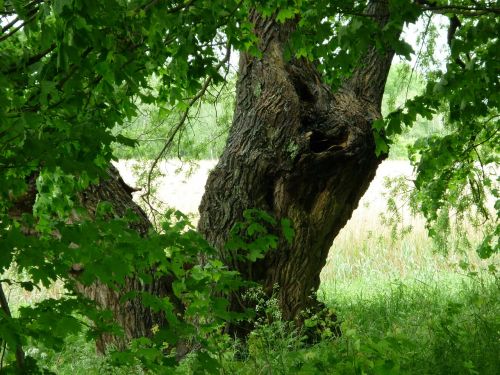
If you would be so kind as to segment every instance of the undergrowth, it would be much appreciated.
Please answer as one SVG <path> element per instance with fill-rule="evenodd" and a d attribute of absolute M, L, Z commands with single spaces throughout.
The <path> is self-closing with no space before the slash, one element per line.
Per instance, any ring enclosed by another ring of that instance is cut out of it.
<path fill-rule="evenodd" d="M 342 335 L 339 339 L 326 332 L 322 340 L 313 345 L 307 344 L 307 338 L 304 330 L 298 330 L 291 324 L 281 320 L 275 300 L 261 300 L 259 307 L 265 312 L 245 344 L 223 336 L 218 340 L 220 351 L 215 359 L 220 363 L 219 374 L 449 374 L 496 374 L 500 365 L 500 281 L 494 266 L 489 269 L 477 272 L 449 273 L 438 276 L 399 280 L 371 280 L 374 284 L 323 285 L 321 295 L 328 306 L 336 311 L 342 327 Z M 32 349 L 30 355 L 38 359 L 49 369 L 60 374 L 142 374 L 140 366 L 117 369 L 113 367 L 106 357 L 97 356 L 93 347 L 81 337 L 76 336 L 67 342 L 62 353 L 45 352 L 41 349 Z M 175 371 L 179 374 L 202 374 L 205 370 L 189 357 Z"/>
<path fill-rule="evenodd" d="M 328 304 L 335 309 L 342 324 L 343 335 L 339 338 L 327 337 L 314 346 L 307 346 L 300 331 L 293 330 L 284 322 L 275 322 L 259 327 L 252 335 L 248 343 L 247 355 L 244 361 L 229 360 L 224 362 L 221 373 L 232 374 L 424 374 L 496 374 L 500 365 L 500 344 L 498 338 L 500 327 L 500 284 L 497 275 L 492 271 L 479 274 L 457 275 L 431 280 L 386 281 L 377 285 L 378 292 L 365 295 L 362 288 L 352 291 L 347 299 L 342 290 L 323 290 Z"/>

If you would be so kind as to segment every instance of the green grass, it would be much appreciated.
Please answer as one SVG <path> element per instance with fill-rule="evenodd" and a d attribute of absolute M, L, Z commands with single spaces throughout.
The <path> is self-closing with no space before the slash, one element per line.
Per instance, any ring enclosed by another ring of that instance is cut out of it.
<path fill-rule="evenodd" d="M 225 361 L 222 373 L 233 374 L 459 374 L 497 374 L 500 366 L 500 278 L 495 266 L 498 262 L 498 257 L 483 261 L 471 250 L 460 253 L 443 254 L 434 252 L 435 243 L 428 237 L 422 219 L 405 217 L 405 225 L 411 225 L 412 231 L 395 233 L 390 228 L 383 226 L 371 206 L 362 206 L 335 240 L 322 275 L 322 282 L 318 295 L 337 315 L 344 335 L 334 340 L 326 334 L 322 341 L 312 346 L 304 345 L 303 333 L 291 330 L 284 322 L 276 321 L 260 327 L 248 348 L 244 348 L 245 360 L 235 361 L 237 350 L 231 349 L 226 352 L 226 357 L 233 353 L 233 359 Z M 450 233 L 450 244 L 460 242 L 459 233 Z M 472 235 L 468 238 L 472 246 L 479 238 Z"/>
<path fill-rule="evenodd" d="M 234 374 L 402 374 L 497 374 L 500 363 L 500 345 L 499 341 L 500 319 L 500 284 L 498 279 L 488 271 L 474 274 L 447 273 L 407 280 L 373 279 L 338 285 L 322 285 L 322 295 L 327 304 L 336 311 L 342 324 L 343 336 L 336 339 L 326 338 L 314 346 L 308 346 L 303 343 L 300 332 L 293 331 L 283 322 L 273 322 L 259 328 L 256 335 L 250 340 L 244 361 L 234 361 L 237 353 L 233 350 L 233 358 L 225 361 L 221 373 Z"/>
<path fill-rule="evenodd" d="M 142 374 L 143 372 L 139 366 L 122 368 L 112 366 L 111 361 L 107 357 L 96 354 L 95 346 L 92 342 L 86 341 L 84 337 L 80 335 L 75 335 L 67 340 L 63 348 L 60 352 L 49 351 L 42 348 L 29 348 L 26 354 L 35 358 L 40 366 L 57 374 L 86 375 L 113 374 L 117 375 L 136 374 Z"/>
<path fill-rule="evenodd" d="M 340 318 L 347 330 L 353 330 L 353 336 L 361 342 L 374 343 L 386 342 L 389 346 L 380 352 L 380 359 L 386 360 L 386 354 L 395 355 L 399 371 L 414 374 L 464 374 L 468 373 L 495 374 L 500 364 L 500 346 L 498 341 L 500 309 L 499 290 L 500 284 L 496 278 L 486 273 L 472 276 L 462 276 L 452 273 L 428 275 L 405 280 L 396 279 L 392 280 L 373 279 L 368 282 L 337 286 L 336 288 L 324 288 L 324 298 L 338 313 Z"/>
<path fill-rule="evenodd" d="M 403 374 L 498 374 L 500 351 L 499 335 L 500 325 L 500 280 L 490 273 L 484 271 L 474 275 L 449 272 L 403 280 L 378 278 L 350 283 L 324 284 L 321 291 L 325 302 L 336 311 L 342 324 L 343 337 L 335 339 L 328 337 L 313 346 L 304 344 L 303 333 L 295 331 L 286 322 L 276 321 L 260 326 L 245 348 L 231 341 L 221 343 L 221 351 L 218 359 L 222 364 L 220 374 Z M 140 367 L 113 369 L 105 358 L 96 355 L 93 346 L 78 336 L 68 342 L 61 353 L 30 352 L 52 370 L 61 374 L 124 374 L 141 373 Z M 189 358 L 176 372 L 188 374 L 201 373 L 193 370 Z"/>

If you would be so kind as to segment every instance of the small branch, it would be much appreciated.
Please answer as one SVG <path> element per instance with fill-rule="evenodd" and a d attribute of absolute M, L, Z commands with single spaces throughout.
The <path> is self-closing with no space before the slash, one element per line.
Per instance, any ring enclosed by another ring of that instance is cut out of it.
<path fill-rule="evenodd" d="M 11 312 L 8 303 L 7 299 L 3 290 L 2 284 L 0 281 L 0 307 L 8 317 L 11 317 Z"/>
<path fill-rule="evenodd" d="M 18 369 L 22 371 L 24 369 L 25 365 L 25 355 L 21 345 L 19 344 L 18 344 L 15 351 L 15 355 Z M 3 290 L 2 284 L 0 282 L 0 307 L 9 318 L 12 318 L 11 312 L 8 303 L 7 299 Z M 5 348 L 4 351 L 5 353 Z"/>
<path fill-rule="evenodd" d="M 425 11 L 430 11 L 435 13 L 444 14 L 450 14 L 448 13 L 458 14 L 466 16 L 479 16 L 487 14 L 500 14 L 500 8 L 492 8 L 476 6 L 472 6 L 448 5 L 433 5 L 429 4 L 427 5 L 423 4 L 422 9 Z"/>
<path fill-rule="evenodd" d="M 31 10 L 28 13 L 29 18 L 27 20 L 11 30 L 11 31 L 1 36 L 0 37 L 0 42 L 7 39 L 11 36 L 13 35 L 19 30 L 31 22 L 35 19 L 37 15 L 38 7 L 36 7 Z M 5 27 L 4 29 L 3 27 L 2 31 L 6 31 Z M 9 28 L 14 25 L 10 25 L 12 26 L 7 25 Z M 34 1 L 34 5 L 38 4 Z"/>
<path fill-rule="evenodd" d="M 165 154 L 171 145 L 176 135 L 183 126 L 188 116 L 190 110 L 194 105 L 205 93 L 212 82 L 213 78 L 214 77 L 210 76 L 206 78 L 206 79 L 201 88 L 194 97 L 192 97 L 182 115 L 179 121 L 176 125 L 171 132 L 169 137 L 160 152 L 154 160 L 149 170 L 147 180 L 147 188 L 146 192 L 142 196 L 143 200 L 147 203 L 151 210 L 152 208 L 149 200 L 151 189 L 152 178 L 153 172 L 157 165 L 159 161 Z M 229 61 L 231 48 L 229 44 L 227 46 L 227 51 L 225 57 L 220 61 L 215 70 L 217 71 L 225 64 Z"/>
<path fill-rule="evenodd" d="M 496 129 L 495 129 L 492 134 L 488 135 L 485 139 L 478 143 L 474 144 L 474 143 L 466 149 L 463 153 L 464 156 L 466 154 L 492 139 L 500 130 L 500 128 Z M 492 116 L 491 118 L 484 122 L 484 124 L 488 123 L 490 121 L 495 118 L 499 117 L 499 115 L 494 115 L 496 116 Z"/>
<path fill-rule="evenodd" d="M 477 147 L 474 147 L 474 151 L 480 164 L 481 168 L 481 172 L 483 180 L 487 179 L 486 178 L 485 172 L 484 169 L 484 165 L 481 157 L 477 149 Z"/>
<path fill-rule="evenodd" d="M 19 21 L 20 21 L 19 17 L 14 18 L 11 22 L 10 22 L 2 28 L 2 33 L 6 32 L 9 29 L 13 26 Z"/>
<path fill-rule="evenodd" d="M 413 77 L 413 75 L 418 65 L 423 48 L 425 44 L 426 38 L 427 37 L 432 18 L 432 16 L 429 16 L 426 24 L 423 36 L 422 43 L 417 54 L 415 63 L 412 68 L 409 79 L 408 84 L 406 91 L 405 97 L 405 101 L 407 101 L 411 82 Z"/>
<path fill-rule="evenodd" d="M 22 66 L 17 65 L 13 67 L 6 71 L 6 74 L 14 73 L 15 72 L 21 68 L 25 69 L 27 67 L 39 61 L 44 57 L 54 50 L 56 48 L 56 44 L 54 43 L 45 50 L 40 52 L 39 53 L 28 58 L 28 59 L 24 65 Z"/>
<path fill-rule="evenodd" d="M 22 23 L 13 29 L 9 32 L 1 36 L 0 37 L 0 42 L 1 42 L 7 39 L 13 35 L 19 30 L 23 27 L 28 23 L 34 19 L 34 16 L 33 16 L 27 21 Z"/>
<path fill-rule="evenodd" d="M 452 45 L 454 38 L 455 40 L 455 35 L 457 31 L 462 25 L 459 19 L 455 13 L 453 16 L 449 17 L 450 23 L 448 30 L 447 37 L 447 42 L 451 52 L 452 49 Z M 466 66 L 459 56 L 458 55 L 455 60 L 456 64 L 460 66 L 464 70 Z"/>
<path fill-rule="evenodd" d="M 70 69 L 70 70 L 66 76 L 61 79 L 62 80 L 58 82 L 57 87 L 60 90 L 62 90 L 65 84 L 75 73 L 80 66 L 79 65 L 75 63 Z M 85 60 L 90 53 L 93 49 L 93 47 L 89 47 L 82 53 L 81 60 Z"/>

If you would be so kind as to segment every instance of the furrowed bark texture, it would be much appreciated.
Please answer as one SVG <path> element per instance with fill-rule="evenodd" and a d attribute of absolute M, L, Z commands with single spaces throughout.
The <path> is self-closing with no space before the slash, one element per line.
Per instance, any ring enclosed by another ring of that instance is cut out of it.
<path fill-rule="evenodd" d="M 346 223 L 375 175 L 377 167 L 384 157 L 375 157 L 375 144 L 371 126 L 374 120 L 380 118 L 380 106 L 385 83 L 393 55 L 391 51 L 380 53 L 373 48 L 367 51 L 354 74 L 336 93 L 324 84 L 313 63 L 302 60 L 285 61 L 282 56 L 287 40 L 294 27 L 293 23 L 279 24 L 272 19 L 264 19 L 253 13 L 256 32 L 262 43 L 263 56 L 260 60 L 243 53 L 240 58 L 236 109 L 226 148 L 217 165 L 208 178 L 205 194 L 200 205 L 199 229 L 209 242 L 221 251 L 222 256 L 228 265 L 238 270 L 247 278 L 263 285 L 266 292 L 271 293 L 274 284 L 280 285 L 278 295 L 284 319 L 297 319 L 299 311 L 317 304 L 312 296 L 319 286 L 321 272 L 334 238 Z M 295 237 L 291 246 L 282 239 L 278 249 L 267 254 L 265 258 L 254 263 L 239 262 L 223 249 L 233 224 L 242 219 L 242 212 L 249 208 L 259 208 L 271 213 L 278 218 L 289 218 L 293 221 Z M 376 1 L 366 11 L 384 25 L 389 18 L 387 1 Z M 230 305 L 237 310 L 243 308 L 241 297 L 234 295 Z"/>
<path fill-rule="evenodd" d="M 144 291 L 156 296 L 168 296 L 174 304 L 181 308 L 180 304 L 174 295 L 171 286 L 173 281 L 167 277 L 159 278 L 153 274 L 155 270 L 151 268 L 152 284 L 145 284 L 136 277 L 128 277 L 123 285 L 117 289 L 113 289 L 104 284 L 97 282 L 89 286 L 78 284 L 78 291 L 95 302 L 100 308 L 107 309 L 113 312 L 114 320 L 124 329 L 124 336 L 119 336 L 108 334 L 102 335 L 96 344 L 99 352 L 103 353 L 108 345 L 112 345 L 119 349 L 124 349 L 132 338 L 152 337 L 152 328 L 156 325 L 163 328 L 167 323 L 163 314 L 154 312 L 144 306 L 139 298 L 128 300 L 124 302 L 119 299 L 126 293 L 132 291 Z M 123 181 L 115 167 L 111 165 L 108 169 L 109 178 L 96 185 L 90 187 L 81 194 L 80 199 L 83 205 L 89 212 L 93 216 L 99 203 L 104 201 L 112 203 L 116 215 L 124 216 L 128 210 L 132 210 L 140 219 L 131 226 L 145 236 L 152 226 L 146 214 L 132 199 L 132 189 Z"/>

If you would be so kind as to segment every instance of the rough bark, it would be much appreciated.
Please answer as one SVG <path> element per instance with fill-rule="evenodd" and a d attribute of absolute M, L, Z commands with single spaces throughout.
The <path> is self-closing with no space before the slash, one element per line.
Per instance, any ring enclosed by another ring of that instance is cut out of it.
<path fill-rule="evenodd" d="M 148 308 L 144 307 L 139 298 L 131 299 L 124 302 L 119 299 L 126 293 L 132 291 L 147 292 L 159 297 L 168 296 L 174 304 L 178 303 L 171 288 L 172 281 L 167 277 L 158 278 L 155 273 L 151 268 L 152 284 L 145 284 L 136 277 L 128 277 L 123 285 L 118 289 L 114 289 L 98 282 L 88 286 L 77 284 L 78 291 L 88 298 L 96 302 L 99 307 L 113 312 L 114 320 L 123 328 L 124 336 L 118 336 L 104 333 L 96 343 L 98 352 L 103 353 L 108 345 L 112 345 L 119 349 L 124 349 L 132 338 L 152 337 L 152 328 L 156 325 L 163 327 L 166 323 L 164 315 L 160 313 L 154 313 Z M 138 216 L 139 220 L 130 225 L 145 237 L 152 226 L 146 214 L 132 199 L 133 189 L 124 182 L 116 168 L 110 165 L 108 169 L 109 179 L 102 180 L 100 184 L 91 186 L 81 194 L 80 201 L 92 217 L 95 213 L 96 207 L 101 202 L 105 201 L 112 204 L 115 214 L 123 217 L 127 211 L 131 210 Z M 80 265 L 75 265 L 77 273 L 81 272 Z"/>
<path fill-rule="evenodd" d="M 264 19 L 253 13 L 256 33 L 262 41 L 263 56 L 260 60 L 245 54 L 241 54 L 237 92 L 237 105 L 226 148 L 218 164 L 209 177 L 200 209 L 199 230 L 211 244 L 220 250 L 222 259 L 231 267 L 240 271 L 245 278 L 261 283 L 268 294 L 277 283 L 281 307 L 284 319 L 295 319 L 300 311 L 317 303 L 311 296 L 319 286 L 319 276 L 334 238 L 349 219 L 373 177 L 382 157 L 376 158 L 371 123 L 380 116 L 380 103 L 392 56 L 390 51 L 381 55 L 373 48 L 366 53 L 352 77 L 336 93 L 323 83 L 313 63 L 302 60 L 284 61 L 283 51 L 295 23 L 278 24 L 272 18 Z M 121 348 L 133 337 L 149 336 L 154 325 L 162 326 L 165 322 L 162 316 L 153 314 L 136 299 L 121 305 L 119 296 L 130 290 L 146 290 L 156 295 L 172 295 L 168 279 L 155 280 L 151 285 L 143 285 L 137 278 L 130 278 L 119 292 L 97 283 L 89 287 L 80 287 L 81 292 L 102 307 L 113 311 L 116 321 L 124 327 L 125 337 L 103 336 L 97 346 L 102 352 L 109 343 Z M 259 208 L 272 213 L 276 218 L 292 218 L 296 234 L 292 244 L 281 241 L 279 249 L 268 254 L 264 259 L 251 264 L 237 261 L 223 249 L 230 230 L 247 208 Z M 82 194 L 82 202 L 92 214 L 98 202 L 105 200 L 113 204 L 115 211 L 119 216 L 131 208 L 142 218 L 136 229 L 145 235 L 151 225 L 144 212 L 132 201 L 129 189 L 112 167 L 109 179 Z M 369 5 L 368 12 L 383 24 L 388 20 L 387 1 L 381 0 Z M 238 311 L 242 306 L 240 296 L 233 294 L 230 307 Z"/>
<path fill-rule="evenodd" d="M 324 84 L 314 64 L 303 60 L 284 61 L 283 52 L 295 22 L 279 24 L 271 18 L 265 19 L 254 13 L 252 19 L 263 50 L 261 60 L 242 53 L 240 58 L 236 108 L 226 147 L 217 165 L 208 178 L 205 194 L 200 205 L 199 230 L 212 245 L 219 249 L 225 262 L 248 278 L 263 285 L 265 291 L 271 293 L 274 284 L 279 284 L 279 299 L 284 319 L 296 319 L 300 311 L 317 304 L 312 296 L 319 286 L 321 272 L 334 238 L 346 223 L 375 175 L 377 167 L 384 157 L 375 157 L 375 144 L 371 126 L 374 120 L 380 118 L 380 106 L 385 83 L 393 55 L 391 51 L 382 54 L 372 48 L 367 51 L 353 75 L 338 91 L 333 92 Z M 230 230 L 247 208 L 258 208 L 271 213 L 277 218 L 291 218 L 296 234 L 292 245 L 282 240 L 278 250 L 268 253 L 264 259 L 251 264 L 235 260 L 224 248 Z M 375 1 L 366 11 L 383 25 L 389 18 L 387 1 Z M 234 294 L 231 301 L 232 308 L 242 309 L 241 298 Z"/>

